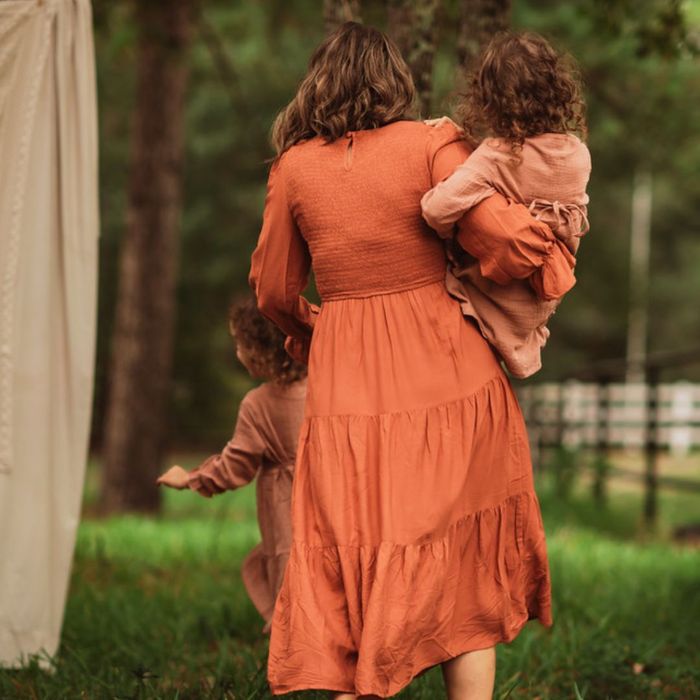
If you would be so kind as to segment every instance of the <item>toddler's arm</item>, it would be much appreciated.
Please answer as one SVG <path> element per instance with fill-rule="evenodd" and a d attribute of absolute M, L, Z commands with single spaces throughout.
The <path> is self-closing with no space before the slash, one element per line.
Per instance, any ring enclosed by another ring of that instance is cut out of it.
<path fill-rule="evenodd" d="M 252 453 L 237 443 L 235 437 L 227 443 L 227 444 L 220 454 L 211 456 L 198 467 L 189 473 L 187 487 L 207 497 L 229 490 L 234 490 L 249 483 L 254 479 L 260 465 L 260 455 Z"/>
<path fill-rule="evenodd" d="M 421 203 L 424 220 L 442 237 L 449 237 L 453 231 L 454 225 L 464 213 L 497 191 L 491 180 L 491 162 L 489 156 L 489 147 L 482 144 L 469 156 L 467 160 L 458 166 L 450 176 L 440 182 L 423 196 Z"/>
<path fill-rule="evenodd" d="M 188 473 L 183 470 L 176 471 L 174 466 L 159 479 L 158 483 L 176 488 L 189 488 L 207 497 L 246 485 L 254 479 L 262 462 L 265 446 L 255 424 L 253 410 L 247 396 L 241 403 L 233 437 L 219 454 L 210 456 L 198 467 Z M 186 479 L 182 478 L 186 474 Z"/>

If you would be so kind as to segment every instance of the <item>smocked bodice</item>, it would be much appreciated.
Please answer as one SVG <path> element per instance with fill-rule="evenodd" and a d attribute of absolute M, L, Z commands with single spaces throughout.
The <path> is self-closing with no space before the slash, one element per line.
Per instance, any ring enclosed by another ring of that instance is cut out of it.
<path fill-rule="evenodd" d="M 440 241 L 421 218 L 420 198 L 431 186 L 431 161 L 436 145 L 435 130 L 418 122 L 401 121 L 376 130 L 353 132 L 329 144 L 318 137 L 294 147 L 280 159 L 279 176 L 284 178 L 288 205 L 293 218 L 310 251 L 318 291 L 323 299 L 361 297 L 418 287 L 443 278 L 445 265 L 444 251 Z"/>

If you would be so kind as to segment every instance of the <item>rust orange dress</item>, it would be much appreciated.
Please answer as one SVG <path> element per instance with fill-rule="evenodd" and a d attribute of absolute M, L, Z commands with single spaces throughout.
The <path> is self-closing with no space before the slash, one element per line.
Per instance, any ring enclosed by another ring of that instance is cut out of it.
<path fill-rule="evenodd" d="M 543 527 L 534 487 L 526 431 L 515 395 L 493 352 L 444 287 L 445 254 L 443 244 L 421 218 L 420 197 L 462 162 L 469 153 L 452 128 L 432 128 L 418 122 L 401 121 L 373 130 L 354 132 L 329 144 L 317 138 L 292 147 L 271 169 L 261 235 L 252 260 L 251 279 L 261 310 L 294 340 L 296 350 L 309 347 L 308 390 L 296 461 L 292 500 L 293 540 L 288 564 L 274 612 L 267 674 L 274 695 L 308 688 L 391 697 L 423 670 L 462 653 L 512 640 L 530 618 L 550 625 L 550 584 Z M 463 228 L 503 237 L 505 229 L 545 241 L 545 228 L 530 218 L 525 208 L 497 196 L 473 209 Z M 320 310 L 301 297 L 312 263 L 321 302 Z M 551 239 L 529 261 L 513 260 L 540 268 L 550 249 Z"/>

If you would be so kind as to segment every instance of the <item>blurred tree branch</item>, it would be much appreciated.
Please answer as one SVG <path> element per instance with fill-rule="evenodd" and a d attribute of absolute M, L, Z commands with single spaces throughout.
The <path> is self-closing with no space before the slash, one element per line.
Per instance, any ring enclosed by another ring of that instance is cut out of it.
<path fill-rule="evenodd" d="M 511 0 L 462 0 L 458 29 L 457 46 L 457 57 L 459 65 L 466 70 L 470 70 L 475 60 L 493 35 L 510 27 Z"/>
<path fill-rule="evenodd" d="M 224 43 L 215 28 L 208 20 L 200 7 L 197 20 L 197 26 L 199 34 L 207 49 L 223 86 L 232 104 L 240 111 L 245 111 L 245 101 L 237 100 L 237 96 L 240 91 L 240 79 L 228 54 Z"/>
<path fill-rule="evenodd" d="M 349 21 L 361 21 L 360 8 L 360 0 L 323 0 L 323 17 L 326 34 L 330 33 L 343 23 Z"/>

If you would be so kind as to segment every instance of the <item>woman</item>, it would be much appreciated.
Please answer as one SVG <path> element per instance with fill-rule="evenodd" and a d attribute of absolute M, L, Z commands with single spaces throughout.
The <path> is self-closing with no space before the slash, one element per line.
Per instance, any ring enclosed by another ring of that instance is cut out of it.
<path fill-rule="evenodd" d="M 420 197 L 465 159 L 469 150 L 450 125 L 433 128 L 408 119 L 415 95 L 410 73 L 395 45 L 378 30 L 347 22 L 317 48 L 295 98 L 279 116 L 272 135 L 279 154 L 271 170 L 261 235 L 252 259 L 251 282 L 261 310 L 287 334 L 290 354 L 308 359 L 308 393 L 298 450 L 292 501 L 293 545 L 273 619 L 268 675 L 273 694 L 324 688 L 339 698 L 392 696 L 424 670 L 441 662 L 450 700 L 492 697 L 496 643 L 512 641 L 529 618 L 551 625 L 549 575 L 540 510 L 534 490 L 525 428 L 514 393 L 493 352 L 444 287 L 444 245 L 421 220 Z M 475 209 L 463 223 L 459 238 L 463 245 L 500 242 L 501 260 L 481 261 L 483 270 L 497 264 L 523 276 L 552 263 L 557 252 L 550 232 L 532 219 L 524 208 L 494 196 Z M 322 305 L 320 310 L 302 297 L 312 262 Z"/>

